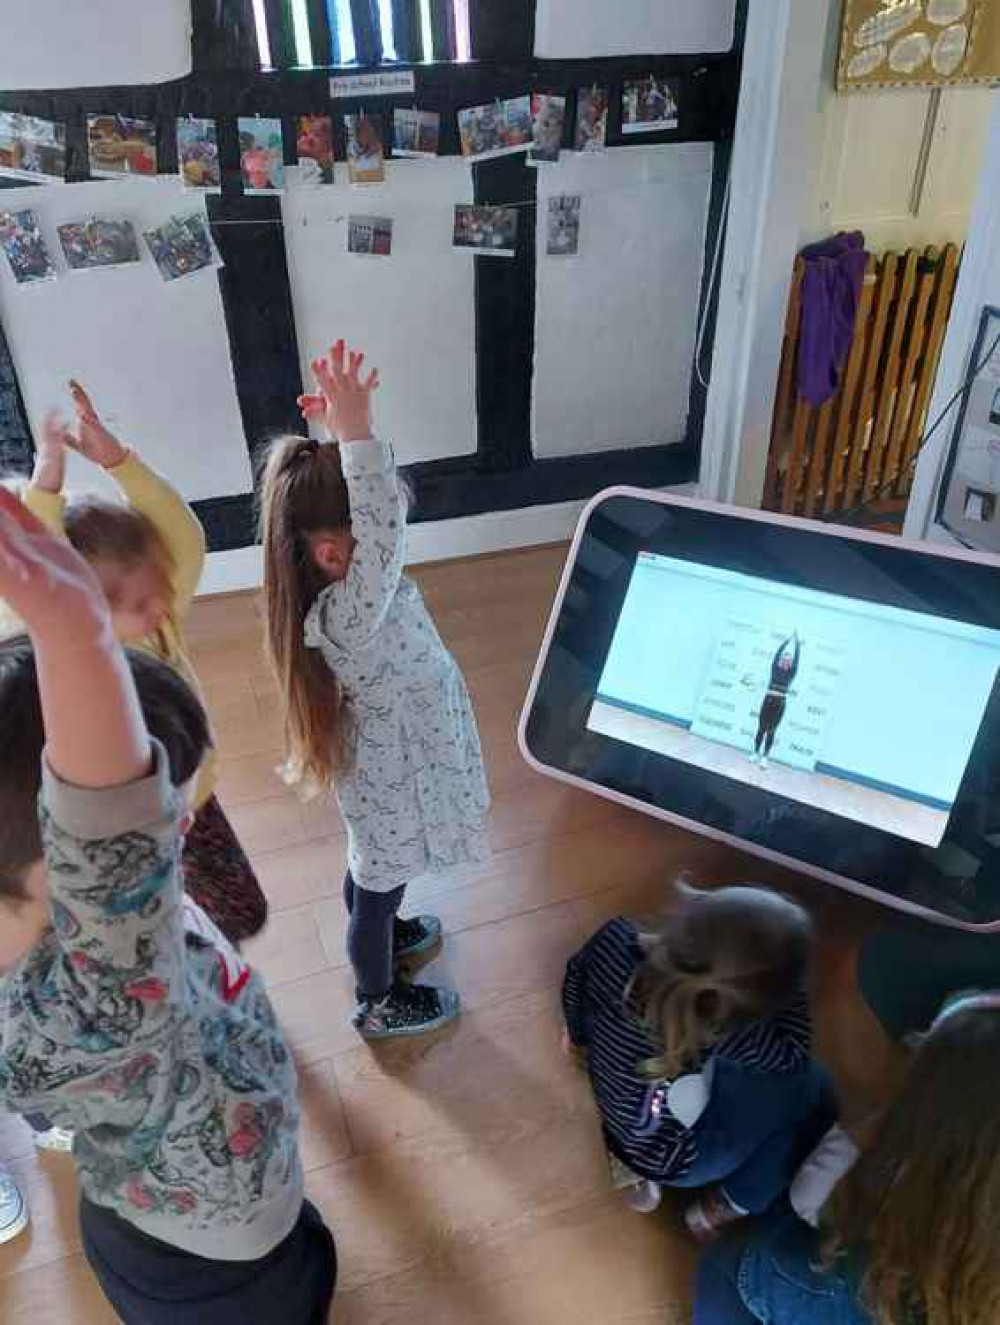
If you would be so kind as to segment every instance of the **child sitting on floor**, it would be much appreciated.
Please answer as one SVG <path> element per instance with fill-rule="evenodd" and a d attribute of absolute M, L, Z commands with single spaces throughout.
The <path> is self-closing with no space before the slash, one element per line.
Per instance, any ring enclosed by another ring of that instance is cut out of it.
<path fill-rule="evenodd" d="M 11 639 L 0 648 L 0 1102 L 21 1114 L 36 1111 L 75 1133 L 84 1251 L 110 1302 L 126 1325 L 241 1325 L 264 1320 L 313 1325 L 325 1322 L 335 1280 L 334 1243 L 316 1211 L 304 1201 L 294 1066 L 261 983 L 180 886 L 179 861 L 187 799 L 209 742 L 205 714 L 190 688 L 173 670 L 143 652 L 127 656 L 115 639 L 110 611 L 95 573 L 69 544 L 53 536 L 6 490 L 0 487 L 0 593 L 27 626 L 32 642 Z"/>
<path fill-rule="evenodd" d="M 814 939 L 811 921 L 800 907 L 766 888 L 738 886 L 707 893 L 678 882 L 678 906 L 657 929 L 645 931 L 623 917 L 608 923 L 568 964 L 563 995 L 569 1047 L 585 1057 L 617 1181 L 632 1208 L 648 1214 L 659 1206 L 664 1186 L 704 1190 L 685 1213 L 688 1227 L 706 1241 L 726 1224 L 766 1209 L 788 1187 L 797 1165 L 835 1117 L 833 1093 L 825 1073 L 810 1057 L 811 1026 L 804 984 Z"/>
<path fill-rule="evenodd" d="M 205 538 L 197 517 L 172 486 L 113 436 L 100 418 L 82 385 L 70 383 L 78 421 L 75 431 L 47 419 L 33 478 L 25 497 L 26 504 L 54 533 L 62 532 L 95 569 L 111 605 L 116 634 L 122 642 L 148 650 L 171 666 L 198 692 L 198 684 L 182 632 L 205 563 Z M 267 903 L 251 866 L 215 794 L 219 774 L 213 749 L 207 750 L 193 797 L 196 815 L 184 847 L 185 885 L 230 941 L 238 942 L 256 935 L 266 923 Z M 124 495 L 127 505 L 89 495 L 63 497 L 66 450 L 73 449 L 106 472 Z"/>

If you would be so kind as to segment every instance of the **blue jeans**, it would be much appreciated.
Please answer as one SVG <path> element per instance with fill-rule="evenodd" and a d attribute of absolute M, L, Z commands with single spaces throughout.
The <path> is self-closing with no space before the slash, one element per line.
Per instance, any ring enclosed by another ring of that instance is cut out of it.
<path fill-rule="evenodd" d="M 730 1236 L 708 1250 L 702 1258 L 697 1279 L 693 1325 L 873 1325 L 873 1318 L 859 1303 L 857 1283 L 845 1272 L 823 1270 L 819 1265 L 819 1235 L 783 1205 L 767 1217 Z"/>

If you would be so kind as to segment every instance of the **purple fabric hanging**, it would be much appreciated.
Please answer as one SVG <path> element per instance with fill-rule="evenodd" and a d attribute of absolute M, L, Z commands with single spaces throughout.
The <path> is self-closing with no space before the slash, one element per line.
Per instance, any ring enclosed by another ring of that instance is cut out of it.
<path fill-rule="evenodd" d="M 852 341 L 868 255 L 863 233 L 856 231 L 840 233 L 828 240 L 804 248 L 801 253 L 805 266 L 801 289 L 801 311 L 798 352 L 798 393 L 813 406 L 820 406 L 836 392 Z"/>

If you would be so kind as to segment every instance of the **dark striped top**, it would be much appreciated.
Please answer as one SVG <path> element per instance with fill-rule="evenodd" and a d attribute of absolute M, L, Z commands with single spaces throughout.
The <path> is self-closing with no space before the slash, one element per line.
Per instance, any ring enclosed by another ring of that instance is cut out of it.
<path fill-rule="evenodd" d="M 636 925 L 623 917 L 607 923 L 568 964 L 563 991 L 564 1013 L 572 1043 L 586 1049 L 593 1090 L 611 1149 L 623 1162 L 643 1176 L 665 1181 L 683 1176 L 698 1156 L 697 1125 L 687 1128 L 668 1109 L 666 1095 L 671 1082 L 652 1082 L 638 1075 L 638 1064 L 663 1052 L 638 1019 L 624 1009 L 625 991 L 643 959 Z M 810 1062 L 811 1024 L 805 992 L 800 990 L 778 1014 L 767 1020 L 749 1023 L 725 1035 L 712 1049 L 688 1065 L 684 1074 L 701 1072 L 713 1058 L 724 1058 L 751 1072 L 773 1074 L 801 1073 Z"/>

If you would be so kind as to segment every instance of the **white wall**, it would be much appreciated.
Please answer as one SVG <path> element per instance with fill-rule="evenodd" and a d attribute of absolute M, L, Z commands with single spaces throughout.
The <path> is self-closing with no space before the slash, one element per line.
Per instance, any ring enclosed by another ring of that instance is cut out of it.
<path fill-rule="evenodd" d="M 247 449 L 235 393 L 231 355 L 216 273 L 212 269 L 169 283 L 163 281 L 145 249 L 139 266 L 99 271 L 69 272 L 58 244 L 56 224 L 99 214 L 129 218 L 138 228 L 162 223 L 173 211 L 198 209 L 201 203 L 172 180 L 158 179 L 20 189 L 4 195 L 19 209 L 31 207 L 37 210 L 49 249 L 59 269 L 58 281 L 17 287 L 5 260 L 0 259 L 0 311 L 36 437 L 46 411 L 54 405 L 67 406 L 66 380 L 77 376 L 88 386 L 115 429 L 180 486 L 190 500 L 248 492 L 251 480 Z"/>
<path fill-rule="evenodd" d="M 536 23 L 536 54 L 548 58 L 584 58 L 639 53 L 668 53 L 675 54 L 726 51 L 733 45 L 736 0 L 538 0 Z"/>
<path fill-rule="evenodd" d="M 160 82 L 183 76 L 190 71 L 190 0 L 44 0 L 1 0 L 0 5 L 0 89 L 49 88 Z"/>
<path fill-rule="evenodd" d="M 399 461 L 409 463 L 471 453 L 476 451 L 474 258 L 451 248 L 454 204 L 473 202 L 471 170 L 457 157 L 437 160 L 388 162 L 385 185 L 341 187 L 347 168 L 338 164 L 338 184 L 331 189 L 287 194 L 283 201 L 287 255 L 304 382 L 309 380 L 309 360 L 341 335 L 365 348 L 371 363 L 379 366 L 384 384 L 377 400 L 379 427 L 394 440 Z M 386 216 L 395 220 L 391 258 L 352 255 L 346 251 L 349 214 Z"/>
<path fill-rule="evenodd" d="M 685 435 L 711 187 L 713 150 L 709 143 L 640 147 L 594 155 L 565 154 L 558 165 L 538 170 L 538 233 L 535 371 L 533 398 L 534 453 L 547 457 L 682 441 Z M 575 257 L 549 257 L 546 253 L 547 198 L 562 193 L 582 195 L 580 253 Z"/>

